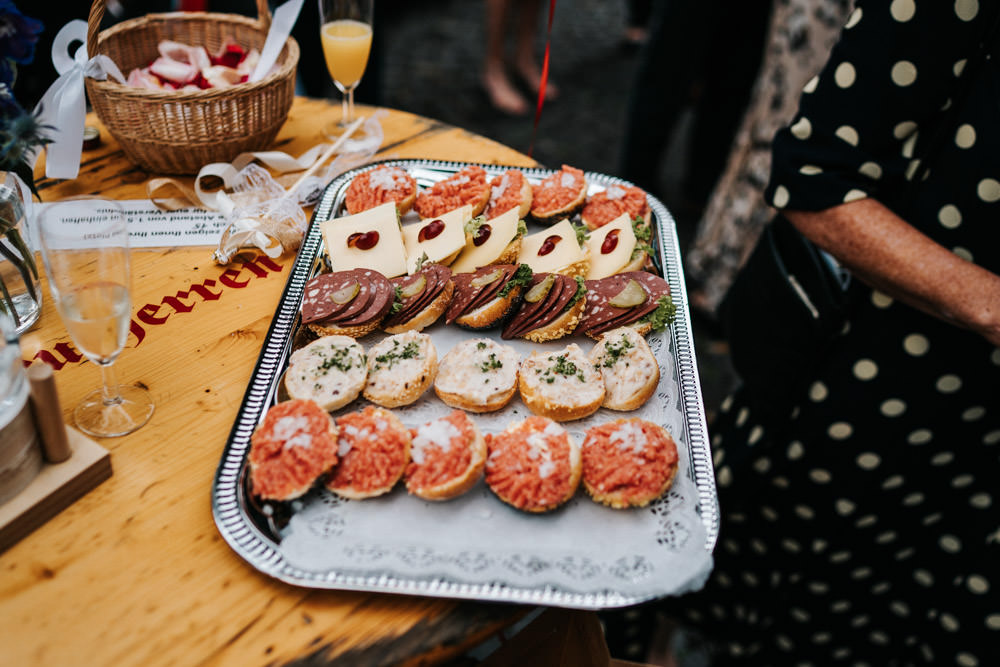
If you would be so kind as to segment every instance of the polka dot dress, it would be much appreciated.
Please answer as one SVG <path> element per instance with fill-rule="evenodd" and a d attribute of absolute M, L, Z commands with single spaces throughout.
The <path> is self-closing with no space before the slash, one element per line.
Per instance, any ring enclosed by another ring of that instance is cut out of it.
<path fill-rule="evenodd" d="M 719 664 L 778 665 L 955 665 L 968 667 L 1000 664 L 1000 401 L 1000 351 L 976 335 L 931 318 L 879 292 L 863 288 L 850 323 L 823 360 L 788 421 L 769 425 L 756 416 L 741 392 L 726 401 L 711 431 L 723 518 L 715 570 L 706 590 L 665 604 L 720 642 Z M 877 198 L 937 242 L 994 273 L 1000 273 L 1000 70 L 990 63 L 976 77 L 926 175 L 919 163 L 942 109 L 951 105 L 957 79 L 993 21 L 997 7 L 982 0 L 894 0 L 858 3 L 824 71 L 806 86 L 797 118 L 777 136 L 769 198 L 779 209 L 820 210 L 865 197 Z M 912 178 L 920 178 L 919 189 L 906 187 Z"/>

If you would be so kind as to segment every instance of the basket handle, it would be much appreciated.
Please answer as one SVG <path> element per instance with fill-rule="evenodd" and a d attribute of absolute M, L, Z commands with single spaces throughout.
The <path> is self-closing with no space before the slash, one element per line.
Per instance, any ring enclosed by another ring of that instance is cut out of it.
<path fill-rule="evenodd" d="M 106 5 L 106 0 L 93 0 L 88 18 L 87 47 L 87 53 L 90 58 L 97 54 L 97 45 L 101 22 L 103 18 Z M 268 0 L 256 0 L 258 22 L 265 33 L 267 32 L 270 27 L 272 17 L 268 4 Z"/>

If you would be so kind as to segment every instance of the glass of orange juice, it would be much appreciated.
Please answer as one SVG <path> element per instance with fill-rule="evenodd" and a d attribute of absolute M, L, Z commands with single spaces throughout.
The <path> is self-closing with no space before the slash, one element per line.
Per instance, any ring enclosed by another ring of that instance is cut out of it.
<path fill-rule="evenodd" d="M 368 61 L 372 40 L 373 0 L 318 0 L 321 39 L 326 65 L 334 83 L 343 95 L 343 108 L 340 126 L 344 127 L 354 121 L 353 94 L 363 75 Z M 335 128 L 329 128 L 327 134 L 338 134 Z"/>

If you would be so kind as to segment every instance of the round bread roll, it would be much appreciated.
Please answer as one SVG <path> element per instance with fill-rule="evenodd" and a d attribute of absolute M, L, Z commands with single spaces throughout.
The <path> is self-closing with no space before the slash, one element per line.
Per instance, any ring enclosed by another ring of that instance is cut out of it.
<path fill-rule="evenodd" d="M 563 165 L 561 170 L 546 177 L 539 185 L 533 188 L 533 196 L 530 214 L 536 220 L 543 223 L 551 223 L 570 216 L 583 206 L 586 199 L 587 187 L 587 182 L 583 171 L 567 165 Z"/>
<path fill-rule="evenodd" d="M 466 492 L 483 476 L 487 451 L 485 440 L 470 417 L 460 410 L 454 410 L 449 414 L 412 429 L 411 461 L 406 470 L 406 487 L 410 493 L 426 500 L 438 501 L 453 498 Z"/>
<path fill-rule="evenodd" d="M 313 400 L 323 409 L 329 412 L 341 408 L 357 398 L 365 385 L 367 371 L 363 347 L 349 336 L 324 336 L 293 352 L 290 358 L 289 366 L 284 375 L 284 385 L 289 398 Z"/>
<path fill-rule="evenodd" d="M 606 390 L 603 406 L 612 410 L 625 411 L 635 410 L 644 404 L 655 392 L 660 376 L 658 363 L 645 339 L 635 328 L 626 326 L 605 332 L 591 350 L 589 357 L 594 366 L 599 370 L 603 378 Z"/>
<path fill-rule="evenodd" d="M 485 478 L 490 489 L 504 502 L 518 509 L 534 513 L 551 511 L 570 499 L 578 487 L 582 472 L 580 446 L 563 427 L 546 417 L 533 416 L 510 425 L 500 434 L 487 434 L 486 439 L 488 451 Z"/>
<path fill-rule="evenodd" d="M 436 183 L 418 194 L 414 207 L 422 219 L 434 218 L 467 204 L 472 207 L 472 217 L 479 215 L 485 208 L 490 196 L 490 186 L 486 179 L 486 171 L 478 165 L 469 165 L 447 178 Z"/>
<path fill-rule="evenodd" d="M 596 369 L 579 346 L 573 343 L 558 351 L 535 351 L 522 362 L 519 383 L 521 399 L 534 414 L 544 416 L 557 421 L 566 421 L 578 419 L 591 415 L 599 409 L 605 397 L 605 384 L 600 372 Z"/>
<path fill-rule="evenodd" d="M 361 173 L 353 178 L 346 191 L 343 202 L 349 214 L 355 214 L 376 207 L 389 201 L 395 201 L 399 216 L 408 212 L 415 202 L 418 190 L 416 180 L 402 167 L 383 164 Z"/>
<path fill-rule="evenodd" d="M 366 399 L 381 406 L 390 408 L 408 405 L 418 399 L 432 385 L 438 366 L 436 350 L 429 335 L 412 331 L 387 337 L 369 349 L 367 365 L 368 375 L 363 394 Z"/>
<path fill-rule="evenodd" d="M 491 412 L 503 408 L 512 398 L 517 388 L 520 357 L 513 348 L 485 338 L 476 338 L 463 341 L 454 346 L 441 360 L 434 386 L 435 392 L 443 402 L 452 407 L 476 413 Z"/>
<path fill-rule="evenodd" d="M 339 496 L 351 499 L 364 499 L 388 493 L 401 478 L 409 461 L 411 441 L 410 431 L 389 410 L 367 405 L 362 411 L 345 414 L 337 419 L 338 435 L 338 454 L 341 460 L 326 483 L 327 488 Z"/>
<path fill-rule="evenodd" d="M 517 207 L 519 212 L 519 217 L 523 219 L 530 212 L 533 195 L 533 190 L 531 185 L 520 170 L 512 169 L 490 180 L 490 195 L 488 203 L 483 213 L 488 221 L 508 211 L 512 208 Z"/>
<path fill-rule="evenodd" d="M 329 471 L 337 462 L 337 429 L 329 414 L 311 400 L 292 400 L 279 403 L 269 409 L 261 423 L 251 436 L 251 448 L 248 459 L 252 494 L 264 500 L 288 501 L 304 495 L 321 475 Z"/>
<path fill-rule="evenodd" d="M 583 481 L 586 491 L 596 501 L 614 508 L 641 507 L 658 498 L 670 488 L 678 469 L 678 453 L 676 445 L 669 433 L 663 427 L 648 421 L 633 418 L 614 421 L 593 427 L 587 431 L 582 447 Z"/>

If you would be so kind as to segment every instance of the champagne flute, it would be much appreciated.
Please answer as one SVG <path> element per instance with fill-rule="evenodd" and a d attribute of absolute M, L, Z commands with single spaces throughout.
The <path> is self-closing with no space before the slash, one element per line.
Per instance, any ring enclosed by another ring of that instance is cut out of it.
<path fill-rule="evenodd" d="M 335 85 L 342 93 L 342 116 L 339 124 L 324 130 L 328 136 L 335 137 L 354 120 L 354 90 L 360 82 L 368 61 L 372 39 L 373 0 L 318 0 L 321 38 L 327 68 Z"/>
<path fill-rule="evenodd" d="M 124 347 L 128 335 L 131 313 L 131 280 L 128 233 L 124 211 L 116 201 L 97 197 L 73 197 L 46 205 L 37 217 L 44 263 L 55 305 L 76 347 L 102 370 L 102 387 L 88 394 L 74 410 L 75 423 L 83 432 L 100 437 L 120 436 L 131 433 L 145 424 L 153 413 L 154 405 L 147 391 L 139 386 L 119 385 L 113 365 Z"/>

